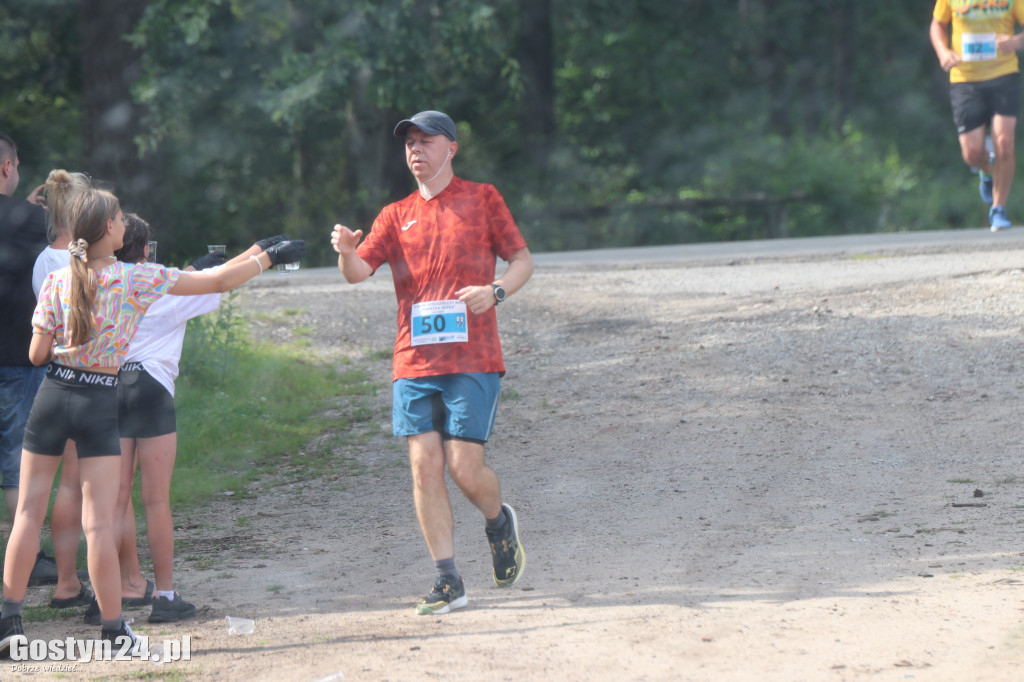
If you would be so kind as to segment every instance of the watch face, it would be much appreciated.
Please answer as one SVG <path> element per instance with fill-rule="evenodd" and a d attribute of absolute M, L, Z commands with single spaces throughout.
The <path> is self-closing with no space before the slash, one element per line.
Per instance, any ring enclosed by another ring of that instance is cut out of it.
<path fill-rule="evenodd" d="M 505 290 L 501 286 L 495 285 L 493 287 L 495 299 L 499 302 L 504 301 L 506 294 Z"/>

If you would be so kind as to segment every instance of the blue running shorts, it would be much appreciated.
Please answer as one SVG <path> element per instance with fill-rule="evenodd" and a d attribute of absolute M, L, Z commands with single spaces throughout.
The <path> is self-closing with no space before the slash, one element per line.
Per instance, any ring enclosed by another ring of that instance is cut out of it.
<path fill-rule="evenodd" d="M 500 392 L 500 375 L 496 373 L 464 373 L 396 380 L 393 384 L 393 431 L 395 436 L 407 436 L 437 431 L 446 439 L 454 438 L 483 443 L 487 441 L 493 429 Z"/>

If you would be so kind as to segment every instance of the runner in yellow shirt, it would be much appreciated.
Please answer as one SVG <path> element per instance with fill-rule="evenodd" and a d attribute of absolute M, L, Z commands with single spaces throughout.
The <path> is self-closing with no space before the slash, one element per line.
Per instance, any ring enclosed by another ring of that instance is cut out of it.
<path fill-rule="evenodd" d="M 942 68 L 950 74 L 950 93 L 953 115 L 964 161 L 980 174 L 979 190 L 983 201 L 990 205 L 989 222 L 993 232 L 1009 228 L 1013 225 L 1006 216 L 1006 207 L 1015 171 L 1015 128 L 1020 108 L 1021 86 L 1016 51 L 1024 48 L 1024 33 L 1014 34 L 1015 25 L 1024 25 L 1024 3 L 1013 0 L 936 0 L 930 31 L 930 38 Z M 986 131 L 990 125 L 994 150 L 990 153 L 985 146 Z"/>

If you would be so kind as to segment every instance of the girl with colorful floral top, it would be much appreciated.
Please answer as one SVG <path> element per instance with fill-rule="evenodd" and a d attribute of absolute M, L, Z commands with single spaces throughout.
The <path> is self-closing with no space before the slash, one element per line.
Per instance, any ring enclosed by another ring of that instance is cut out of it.
<path fill-rule="evenodd" d="M 0 608 L 0 658 L 6 654 L 17 636 L 24 636 L 21 611 L 53 480 L 67 439 L 76 441 L 83 498 L 83 528 L 86 534 L 88 567 L 101 615 L 101 638 L 117 645 L 134 644 L 136 638 L 121 615 L 120 574 L 115 533 L 115 507 L 120 485 L 120 452 L 116 379 L 132 336 L 148 307 L 165 294 L 190 295 L 224 292 L 237 287 L 276 263 L 300 261 L 306 249 L 303 241 L 284 241 L 238 264 L 216 270 L 185 272 L 155 264 L 128 264 L 117 261 L 114 252 L 121 247 L 125 229 L 123 212 L 112 193 L 90 188 L 77 195 L 68 207 L 72 233 L 70 266 L 49 274 L 43 284 L 33 319 L 33 336 L 28 356 L 34 365 L 50 364 L 26 425 L 22 459 L 22 489 L 6 553 L 3 577 L 3 599 Z"/>

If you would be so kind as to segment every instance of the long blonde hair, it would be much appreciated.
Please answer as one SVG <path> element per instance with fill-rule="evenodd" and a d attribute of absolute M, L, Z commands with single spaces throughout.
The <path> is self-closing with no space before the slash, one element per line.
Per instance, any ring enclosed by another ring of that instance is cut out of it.
<path fill-rule="evenodd" d="M 51 243 L 64 233 L 71 231 L 67 213 L 68 206 L 72 198 L 79 192 L 90 187 L 91 183 L 89 176 L 83 173 L 74 173 L 61 169 L 54 169 L 49 173 L 45 185 L 48 213 L 48 222 L 47 226 L 48 236 Z"/>
<path fill-rule="evenodd" d="M 66 322 L 66 337 L 70 346 L 84 345 L 96 331 L 94 307 L 97 284 L 93 270 L 87 267 L 85 258 L 88 247 L 105 236 L 108 221 L 116 217 L 120 208 L 117 198 L 109 192 L 89 187 L 74 195 L 66 209 L 71 232 L 71 243 L 69 247 L 71 262 L 70 318 Z"/>

